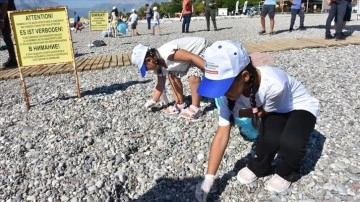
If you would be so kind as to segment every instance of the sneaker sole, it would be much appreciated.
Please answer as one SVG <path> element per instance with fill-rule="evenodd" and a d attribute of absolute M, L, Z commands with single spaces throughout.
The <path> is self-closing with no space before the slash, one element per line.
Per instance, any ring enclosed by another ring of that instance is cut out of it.
<path fill-rule="evenodd" d="M 237 176 L 237 180 L 242 184 L 244 185 L 253 183 L 254 182 L 259 178 L 255 178 L 255 179 L 251 181 L 247 181 L 242 179 Z"/>
<path fill-rule="evenodd" d="M 269 185 L 267 185 L 265 189 L 272 192 L 280 193 L 284 192 L 289 189 L 290 186 L 285 189 L 280 191 L 281 190 L 277 190 L 273 188 L 269 187 Z"/>

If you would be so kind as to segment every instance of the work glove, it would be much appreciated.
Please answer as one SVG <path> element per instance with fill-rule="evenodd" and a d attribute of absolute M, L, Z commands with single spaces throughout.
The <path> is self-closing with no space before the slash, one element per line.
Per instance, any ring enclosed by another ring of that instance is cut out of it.
<path fill-rule="evenodd" d="M 153 100 L 151 99 L 147 101 L 144 106 L 147 110 L 148 109 L 155 105 L 157 103 Z"/>
<path fill-rule="evenodd" d="M 206 177 L 205 178 L 203 182 L 196 185 L 195 195 L 196 199 L 200 202 L 206 202 L 207 196 L 210 191 L 215 180 L 215 176 L 213 175 L 208 174 L 204 176 Z"/>

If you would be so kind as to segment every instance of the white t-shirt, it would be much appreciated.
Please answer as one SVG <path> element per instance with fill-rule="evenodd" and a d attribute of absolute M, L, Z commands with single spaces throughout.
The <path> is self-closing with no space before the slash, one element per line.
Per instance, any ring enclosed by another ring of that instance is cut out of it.
<path fill-rule="evenodd" d="M 264 5 L 276 5 L 277 1 L 278 0 L 265 0 Z"/>
<path fill-rule="evenodd" d="M 111 11 L 112 21 L 117 21 L 117 17 L 114 11 L 112 13 Z"/>
<path fill-rule="evenodd" d="M 171 71 L 187 71 L 187 67 L 189 67 L 190 63 L 190 62 L 168 60 L 169 56 L 175 53 L 175 50 L 180 49 L 186 50 L 193 53 L 194 54 L 199 54 L 206 46 L 206 39 L 202 37 L 185 37 L 177 39 L 168 42 L 164 44 L 157 49 L 160 55 L 160 57 L 164 59 L 167 66 L 167 70 L 165 68 L 163 73 L 168 73 L 169 69 Z"/>
<path fill-rule="evenodd" d="M 129 16 L 130 20 L 130 25 L 137 21 L 138 17 L 139 16 L 135 13 L 133 13 Z"/>
<path fill-rule="evenodd" d="M 258 107 L 262 106 L 266 112 L 271 112 L 286 113 L 295 110 L 305 110 L 311 113 L 317 118 L 319 111 L 319 101 L 315 98 L 311 96 L 303 85 L 280 68 L 268 66 L 257 67 L 261 73 L 261 82 L 258 91 L 255 96 L 256 104 Z M 250 99 L 242 95 L 236 100 L 233 113 L 228 108 L 227 98 L 223 95 L 219 100 L 219 126 L 225 126 L 230 124 L 229 119 L 232 113 L 235 117 L 238 117 L 238 113 L 240 109 L 247 109 L 251 108 Z"/>
<path fill-rule="evenodd" d="M 154 12 L 153 18 L 153 22 L 158 22 L 159 24 L 160 16 L 159 12 Z"/>

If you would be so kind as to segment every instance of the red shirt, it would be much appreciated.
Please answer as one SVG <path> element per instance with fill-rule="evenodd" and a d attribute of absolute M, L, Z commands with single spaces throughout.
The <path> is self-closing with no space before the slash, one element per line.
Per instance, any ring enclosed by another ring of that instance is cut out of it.
<path fill-rule="evenodd" d="M 192 8 L 191 1 L 189 0 L 183 0 L 182 5 L 182 10 L 183 8 L 182 13 L 183 14 L 188 14 L 192 13 Z"/>

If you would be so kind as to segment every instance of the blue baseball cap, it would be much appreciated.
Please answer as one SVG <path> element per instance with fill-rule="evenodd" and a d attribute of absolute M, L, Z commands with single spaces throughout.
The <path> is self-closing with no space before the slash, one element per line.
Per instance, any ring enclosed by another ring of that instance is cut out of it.
<path fill-rule="evenodd" d="M 205 52 L 205 72 L 201 82 L 197 90 L 198 94 L 205 97 L 214 98 L 220 97 L 224 95 L 229 89 L 234 81 L 236 77 L 250 62 L 249 56 L 247 52 L 241 43 L 229 40 L 223 41 L 217 41 L 207 48 Z"/>
<path fill-rule="evenodd" d="M 142 77 L 145 77 L 146 73 L 146 65 L 144 61 L 145 59 L 146 54 L 150 47 L 145 45 L 140 44 L 136 46 L 135 46 L 133 50 L 131 60 L 133 65 L 134 63 L 137 67 L 138 66 L 140 73 Z"/>

